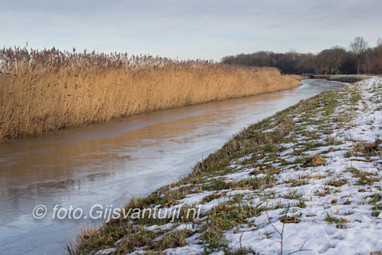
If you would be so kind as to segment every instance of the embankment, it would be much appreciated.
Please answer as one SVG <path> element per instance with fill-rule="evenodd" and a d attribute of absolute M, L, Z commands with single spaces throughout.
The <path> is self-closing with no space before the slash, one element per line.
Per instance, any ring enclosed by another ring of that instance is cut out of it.
<path fill-rule="evenodd" d="M 92 123 L 99 123 L 115 118 L 164 109 L 252 95 L 293 88 L 298 86 L 302 83 L 295 78 L 281 75 L 278 70 L 270 68 L 257 68 L 235 67 L 204 61 L 176 61 L 158 57 L 154 58 L 149 56 L 131 57 L 126 54 L 110 54 L 62 52 L 55 49 L 40 51 L 15 48 L 0 50 L 0 139 L 30 136 L 37 136 L 48 132 L 65 128 L 76 127 Z"/>
<path fill-rule="evenodd" d="M 382 150 L 380 137 L 382 122 L 382 79 L 375 77 L 337 90 L 323 93 L 289 108 L 246 129 L 229 141 L 218 151 L 196 166 L 191 174 L 178 182 L 162 188 L 145 198 L 131 200 L 124 210 L 133 210 L 136 214 L 111 220 L 98 229 L 83 229 L 70 253 L 77 254 L 127 254 L 132 252 L 154 254 L 206 254 L 217 252 L 228 254 L 289 254 L 306 251 L 313 254 L 380 254 L 382 247 L 380 243 L 382 212 L 381 195 L 382 179 L 381 164 Z M 172 218 L 146 213 L 151 209 L 163 212 L 173 212 Z"/>
<path fill-rule="evenodd" d="M 368 77 L 363 76 L 353 75 L 352 75 L 312 75 L 311 78 L 316 79 L 325 79 L 331 81 L 336 81 L 348 83 L 354 83 L 362 80 Z"/>

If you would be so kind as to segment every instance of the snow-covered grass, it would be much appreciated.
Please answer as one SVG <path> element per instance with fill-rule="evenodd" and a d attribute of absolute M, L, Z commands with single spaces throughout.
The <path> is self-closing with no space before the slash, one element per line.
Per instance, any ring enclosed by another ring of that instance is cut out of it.
<path fill-rule="evenodd" d="M 146 198 L 133 200 L 127 207 L 132 208 L 159 207 L 177 209 L 182 207 L 182 216 L 186 209 L 200 206 L 201 213 L 198 219 L 181 218 L 172 222 L 168 219 L 113 220 L 99 229 L 80 235 L 75 252 L 79 254 L 96 253 L 125 254 L 132 253 L 199 254 L 203 253 L 228 254 L 382 254 L 382 158 L 381 135 L 382 123 L 382 78 L 373 77 L 338 90 L 327 92 L 302 102 L 246 129 L 224 145 L 221 149 L 196 166 L 191 174 L 177 183 L 163 187 Z"/>

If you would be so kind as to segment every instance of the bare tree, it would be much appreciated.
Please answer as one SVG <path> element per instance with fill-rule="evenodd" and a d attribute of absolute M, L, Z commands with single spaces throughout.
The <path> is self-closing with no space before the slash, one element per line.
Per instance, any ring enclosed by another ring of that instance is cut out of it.
<path fill-rule="evenodd" d="M 355 55 L 357 62 L 357 74 L 361 73 L 360 72 L 360 67 L 364 59 L 365 53 L 368 47 L 368 45 L 366 41 L 365 41 L 363 37 L 357 36 L 350 44 L 350 48 L 351 52 Z"/>
<path fill-rule="evenodd" d="M 371 49 L 369 48 L 366 52 L 366 58 L 365 56 L 366 61 L 365 61 L 364 65 L 368 73 L 381 74 L 382 72 L 382 40 L 380 37 L 377 42 L 377 46 L 376 47 Z"/>
<path fill-rule="evenodd" d="M 320 73 L 329 74 L 331 73 L 331 63 L 329 49 L 324 49 L 326 50 L 322 50 L 317 56 L 316 60 L 317 68 L 319 69 Z"/>
<path fill-rule="evenodd" d="M 382 38 L 378 38 L 377 43 L 377 47 L 382 46 Z"/>
<path fill-rule="evenodd" d="M 376 68 L 375 72 L 378 73 L 382 73 L 382 39 L 380 38 L 379 38 L 377 43 L 377 47 L 375 49 L 376 66 Z"/>
<path fill-rule="evenodd" d="M 346 53 L 345 49 L 339 46 L 335 46 L 330 50 L 331 54 L 332 65 L 335 70 L 335 73 L 338 74 L 342 63 Z"/>

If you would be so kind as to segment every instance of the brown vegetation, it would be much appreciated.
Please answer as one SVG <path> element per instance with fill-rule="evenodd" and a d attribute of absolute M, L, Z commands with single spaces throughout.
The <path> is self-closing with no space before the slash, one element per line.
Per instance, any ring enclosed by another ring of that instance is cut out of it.
<path fill-rule="evenodd" d="M 238 67 L 214 63 L 207 61 L 177 61 L 164 58 L 145 56 L 130 56 L 118 53 L 108 54 L 89 53 L 68 52 L 59 51 L 55 49 L 39 51 L 16 48 L 4 49 L 0 53 L 0 139 L 28 136 L 35 136 L 54 130 L 98 122 L 104 122 L 114 118 L 163 109 L 251 95 L 296 87 L 302 83 L 294 78 L 280 75 L 279 70 L 272 68 L 260 68 Z"/>

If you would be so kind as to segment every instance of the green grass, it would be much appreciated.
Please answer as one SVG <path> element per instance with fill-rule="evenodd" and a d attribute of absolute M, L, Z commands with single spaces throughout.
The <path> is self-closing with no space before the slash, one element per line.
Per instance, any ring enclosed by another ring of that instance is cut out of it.
<path fill-rule="evenodd" d="M 375 177 L 371 177 L 373 176 L 371 173 L 363 172 L 355 168 L 350 168 L 346 171 L 352 173 L 354 177 L 358 178 L 357 184 L 360 185 L 372 185 L 373 183 L 381 180 L 381 178 Z"/>
<path fill-rule="evenodd" d="M 381 193 L 377 193 L 370 197 L 371 198 L 369 202 L 368 202 L 371 206 L 372 204 L 372 216 L 377 217 L 382 211 L 382 195 Z"/>
<path fill-rule="evenodd" d="M 209 214 L 205 225 L 202 227 L 203 239 L 205 242 L 205 251 L 208 253 L 221 250 L 228 250 L 228 242 L 223 237 L 224 231 L 232 229 L 239 224 L 243 224 L 247 223 L 246 219 L 252 217 L 259 216 L 263 209 L 259 207 L 255 207 L 250 205 L 239 205 L 233 206 L 226 203 L 222 203 L 217 206 L 213 208 Z"/>
<path fill-rule="evenodd" d="M 279 218 L 280 222 L 285 223 L 299 223 L 302 221 L 299 218 L 299 216 L 295 215 L 290 216 L 284 215 L 283 216 Z"/>
<path fill-rule="evenodd" d="M 270 188 L 277 184 L 283 166 L 299 170 L 326 165 L 325 155 L 318 154 L 308 157 L 306 153 L 323 146 L 334 146 L 340 143 L 333 138 L 322 139 L 322 134 L 330 135 L 333 127 L 328 124 L 336 120 L 336 125 L 344 125 L 348 122 L 351 115 L 342 116 L 333 120 L 332 115 L 343 100 L 351 105 L 361 100 L 359 94 L 349 92 L 345 88 L 335 91 L 326 92 L 299 103 L 249 127 L 236 135 L 220 149 L 195 166 L 192 173 L 173 184 L 168 185 L 143 198 L 134 198 L 125 208 L 146 208 L 156 206 L 166 208 L 177 205 L 179 201 L 188 195 L 210 191 L 215 193 L 204 197 L 200 204 L 205 204 L 226 195 L 229 190 L 249 190 L 263 197 L 276 198 L 275 194 L 261 194 L 265 189 Z M 132 222 L 122 219 L 117 219 L 106 224 L 98 230 L 89 230 L 79 236 L 75 254 L 86 254 L 94 250 L 116 247 L 119 253 L 128 253 L 143 247 L 145 252 L 150 253 L 159 252 L 168 248 L 186 245 L 186 238 L 195 233 L 188 230 L 176 231 L 167 230 L 149 231 L 144 227 L 169 223 L 171 219 L 139 219 Z M 201 233 L 200 242 L 204 247 L 205 252 L 223 251 L 227 254 L 241 254 L 256 253 L 250 249 L 241 247 L 232 248 L 224 238 L 224 232 L 228 230 L 238 230 L 241 225 L 248 226 L 248 218 L 259 216 L 263 212 L 270 209 L 266 206 L 254 206 L 248 203 L 249 198 L 242 195 L 235 195 L 205 213 L 202 222 L 196 222 L 191 218 L 176 219 L 174 227 L 182 223 L 191 222 L 200 228 L 196 231 Z M 299 210 L 306 207 L 306 199 L 297 193 L 294 187 L 308 184 L 312 178 L 308 176 L 302 176 L 296 179 L 284 179 L 283 184 L 287 185 L 291 190 L 290 194 L 283 195 L 285 199 L 293 199 L 294 210 Z M 249 178 L 236 181 L 218 177 L 238 170 L 229 168 L 234 161 L 237 167 L 253 168 Z M 371 185 L 379 179 L 375 176 L 353 168 L 348 170 L 354 178 L 358 178 L 357 185 Z M 351 182 L 346 178 L 337 179 L 333 178 L 327 181 L 324 192 L 317 191 L 315 195 L 325 196 L 333 192 L 331 187 L 340 187 Z M 346 156 L 350 157 L 357 153 L 372 156 L 379 155 L 379 142 L 375 148 L 373 144 L 359 146 Z M 291 156 L 298 156 L 288 161 L 281 158 L 278 154 L 287 149 L 282 145 L 290 142 L 297 143 Z M 340 228 L 344 228 L 347 220 L 343 218 L 337 218 L 328 214 L 324 221 L 334 224 Z M 284 223 L 299 223 L 301 220 L 299 215 L 288 216 L 284 215 L 279 220 Z M 374 214 L 380 211 L 380 197 L 372 197 L 370 204 Z M 252 153 L 252 158 L 241 161 L 237 160 Z M 309 126 L 316 126 L 318 131 L 306 131 Z M 187 207 L 182 208 L 181 215 L 185 217 Z M 297 115 L 300 119 L 297 124 L 294 120 Z M 280 208 L 286 208 L 280 202 Z M 121 241 L 115 246 L 117 240 Z"/>
<path fill-rule="evenodd" d="M 327 214 L 327 217 L 325 219 L 328 223 L 332 223 L 336 224 L 336 227 L 339 228 L 346 228 L 346 227 L 345 223 L 349 222 L 349 221 L 341 217 L 339 218 L 335 217 L 331 215 Z"/>

